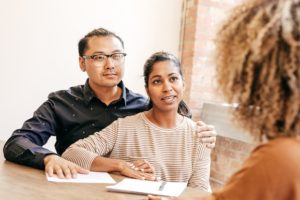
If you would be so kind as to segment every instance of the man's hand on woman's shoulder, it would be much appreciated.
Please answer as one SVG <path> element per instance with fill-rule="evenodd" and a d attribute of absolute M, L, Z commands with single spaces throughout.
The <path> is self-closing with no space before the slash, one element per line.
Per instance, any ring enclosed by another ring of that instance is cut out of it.
<path fill-rule="evenodd" d="M 196 131 L 197 135 L 201 138 L 201 142 L 207 145 L 206 146 L 206 147 L 212 149 L 215 147 L 217 133 L 216 132 L 214 126 L 205 124 L 205 123 L 201 121 L 198 121 L 196 122 L 197 126 Z"/>

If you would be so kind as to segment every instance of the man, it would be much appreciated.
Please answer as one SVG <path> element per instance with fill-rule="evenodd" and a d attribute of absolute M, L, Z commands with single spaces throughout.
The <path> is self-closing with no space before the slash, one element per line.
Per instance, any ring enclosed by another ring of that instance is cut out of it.
<path fill-rule="evenodd" d="M 47 101 L 42 104 L 34 113 L 33 117 L 25 121 L 21 129 L 15 130 L 4 146 L 4 155 L 7 160 L 21 164 L 45 170 L 50 177 L 55 173 L 61 178 L 68 178 L 75 177 L 77 173 L 88 173 L 84 169 L 58 156 L 62 154 L 67 147 L 76 141 L 104 128 L 119 117 L 126 117 L 137 113 L 149 109 L 149 103 L 146 98 L 127 89 L 122 81 L 124 70 L 124 63 L 125 57 L 123 40 L 116 34 L 102 28 L 92 31 L 79 41 L 78 47 L 79 51 L 79 59 L 80 69 L 88 74 L 88 78 L 85 85 L 72 87 L 67 90 L 58 91 L 50 94 Z M 214 128 L 199 121 L 198 130 L 203 142 L 206 142 L 208 147 L 214 148 L 216 134 Z M 56 136 L 56 140 L 55 147 L 58 154 L 42 147 L 46 143 L 50 136 Z M 143 165 L 142 162 L 136 165 Z"/>

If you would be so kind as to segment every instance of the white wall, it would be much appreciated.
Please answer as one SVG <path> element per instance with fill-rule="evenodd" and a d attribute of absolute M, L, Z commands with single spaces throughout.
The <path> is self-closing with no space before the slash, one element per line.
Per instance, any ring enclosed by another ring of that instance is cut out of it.
<path fill-rule="evenodd" d="M 125 84 L 130 88 L 145 95 L 143 86 L 142 69 L 145 60 L 155 51 L 166 50 L 178 55 L 180 32 L 180 27 L 182 0 L 8 0 L 0 0 L 0 96 L 0 140 L 6 140 L 16 128 L 20 128 L 23 122 L 32 115 L 33 111 L 46 99 L 49 92 L 62 89 L 66 89 L 73 85 L 84 84 L 87 75 L 79 70 L 77 47 L 78 40 L 94 28 L 103 27 L 113 31 L 120 35 L 125 43 L 125 49 L 128 54 L 126 58 Z"/>

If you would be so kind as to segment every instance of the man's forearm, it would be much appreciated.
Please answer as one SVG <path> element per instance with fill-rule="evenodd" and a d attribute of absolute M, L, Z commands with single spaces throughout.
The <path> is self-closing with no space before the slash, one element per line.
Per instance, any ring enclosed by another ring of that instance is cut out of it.
<path fill-rule="evenodd" d="M 45 156 L 51 154 L 55 154 L 49 150 L 37 145 L 33 143 L 28 139 L 24 137 L 12 137 L 8 139 L 8 140 L 5 144 L 3 150 L 4 156 L 7 160 L 20 164 L 29 166 L 40 169 L 44 169 L 44 162 L 43 160 Z"/>

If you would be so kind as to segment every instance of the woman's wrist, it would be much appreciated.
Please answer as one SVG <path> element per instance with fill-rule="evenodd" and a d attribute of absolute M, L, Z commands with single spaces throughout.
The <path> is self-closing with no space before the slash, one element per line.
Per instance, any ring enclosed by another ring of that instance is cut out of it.
<path fill-rule="evenodd" d="M 117 166 L 117 171 L 121 173 L 125 168 L 126 166 L 126 162 L 121 160 L 116 160 L 117 163 L 116 168 Z"/>
<path fill-rule="evenodd" d="M 120 172 L 124 170 L 126 162 L 117 159 L 107 158 L 101 156 L 97 156 L 92 163 L 91 168 L 92 171 L 97 171 L 114 172 Z"/>

